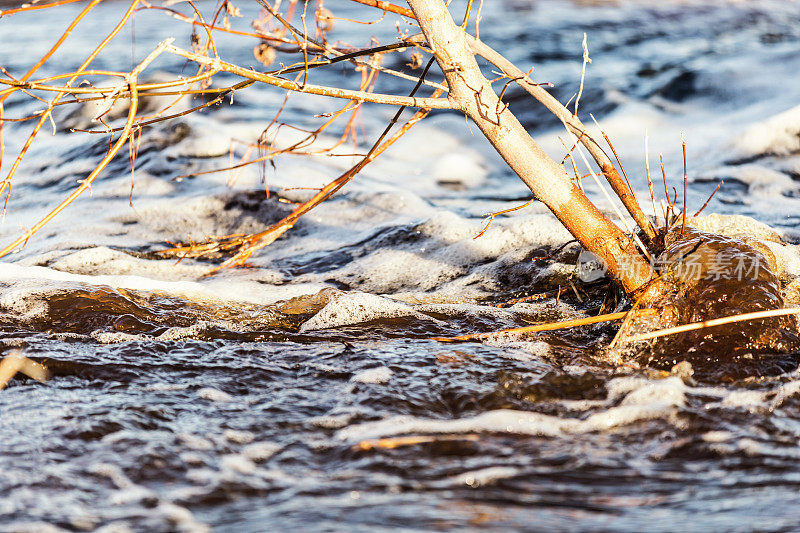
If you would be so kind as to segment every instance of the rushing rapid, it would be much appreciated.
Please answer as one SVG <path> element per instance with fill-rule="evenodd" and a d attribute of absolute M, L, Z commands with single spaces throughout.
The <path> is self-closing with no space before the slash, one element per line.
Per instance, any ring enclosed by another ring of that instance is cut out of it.
<path fill-rule="evenodd" d="M 332 157 L 288 156 L 266 166 L 200 175 L 243 156 L 283 104 L 283 93 L 257 85 L 216 106 L 142 130 L 133 175 L 128 154 L 117 158 L 85 194 L 0 265 L 0 343 L 5 356 L 16 350 L 51 371 L 45 384 L 19 375 L 0 391 L 0 529 L 14 531 L 393 530 L 500 529 L 789 531 L 798 526 L 800 375 L 793 363 L 701 371 L 703 362 L 671 353 L 669 364 L 644 357 L 612 358 L 607 351 L 619 322 L 530 335 L 498 334 L 480 341 L 451 344 L 430 339 L 620 311 L 618 297 L 603 279 L 581 280 L 579 246 L 540 203 L 496 217 L 482 236 L 483 215 L 524 204 L 528 191 L 460 115 L 434 112 L 331 199 L 240 268 L 206 275 L 221 257 L 176 260 L 157 253 L 174 243 L 263 230 L 352 164 L 352 152 L 369 146 L 392 116 L 386 108 L 364 106 L 361 146 L 341 146 Z M 800 84 L 800 4 L 793 1 L 583 2 L 504 0 L 484 4 L 480 37 L 506 55 L 566 102 L 579 88 L 585 32 L 591 57 L 579 108 L 595 118 L 614 143 L 644 207 L 650 205 L 643 160 L 646 137 L 655 177 L 657 153 L 663 153 L 670 188 L 682 184 L 681 140 L 688 144 L 690 211 L 700 208 L 721 179 L 724 184 L 696 223 L 698 230 L 754 240 L 774 262 L 775 276 L 763 281 L 769 299 L 800 303 L 800 159 Z M 68 131 L 92 126 L 93 108 L 86 107 L 55 112 L 55 129 L 41 134 L 16 174 L 0 239 L 9 243 L 70 193 L 105 154 L 109 138 Z M 16 76 L 37 62 L 80 8 L 73 5 L 0 19 L 0 64 Z M 188 47 L 192 31 L 159 12 L 144 11 L 97 60 L 97 69 L 132 68 L 156 43 L 172 35 Z M 104 1 L 39 73 L 49 76 L 75 67 L 114 25 L 128 4 Z M 559 122 L 512 86 L 505 95 L 512 109 L 558 161 L 564 156 Z M 337 104 L 309 95 L 293 95 L 282 119 L 314 128 Z M 262 69 L 252 56 L 253 41 L 219 34 L 218 46 L 228 60 Z M 3 175 L 25 141 L 30 125 L 6 122 Z M 22 96 L 5 102 L 5 117 L 25 117 L 43 104 Z M 353 2 L 325 6 L 344 19 L 379 17 Z M 355 45 L 367 45 L 377 28 L 344 21 Z M 347 83 L 357 75 L 319 68 L 317 83 Z M 180 58 L 160 58 L 152 71 L 191 71 Z M 407 86 L 381 74 L 377 90 L 401 93 Z M 288 146 L 300 134 L 283 127 L 274 142 Z M 124 122 L 126 108 L 114 107 L 107 118 L 114 126 Z M 388 66 L 404 70 L 409 54 L 389 57 Z M 256 3 L 239 5 L 245 18 L 257 16 Z M 174 103 L 176 113 L 197 104 L 188 98 Z M 591 198 L 610 212 L 586 179 Z M 396 37 L 392 26 L 380 41 Z"/>

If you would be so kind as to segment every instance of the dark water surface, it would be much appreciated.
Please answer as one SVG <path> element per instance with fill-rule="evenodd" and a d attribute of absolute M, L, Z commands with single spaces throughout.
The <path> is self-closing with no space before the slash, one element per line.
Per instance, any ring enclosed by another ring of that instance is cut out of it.
<path fill-rule="evenodd" d="M 0 392 L 0 531 L 417 531 L 422 530 L 795 531 L 800 523 L 800 372 L 764 377 L 712 373 L 679 376 L 608 358 L 605 349 L 616 331 L 612 324 L 531 337 L 500 336 L 484 343 L 443 344 L 430 338 L 593 314 L 614 310 L 613 296 L 603 282 L 587 284 L 575 279 L 576 246 L 557 249 L 569 239 L 542 207 L 496 221 L 483 240 L 473 240 L 484 212 L 519 205 L 526 191 L 457 117 L 439 112 L 408 147 L 421 161 L 394 151 L 336 198 L 253 259 L 253 267 L 203 279 L 209 262 L 161 260 L 152 254 L 166 242 L 259 229 L 286 214 L 287 205 L 263 199 L 261 174 L 255 170 L 232 190 L 223 177 L 171 181 L 171 177 L 227 164 L 230 137 L 256 137 L 281 103 L 283 95 L 258 87 L 228 105 L 143 132 L 133 209 L 128 204 L 130 177 L 127 155 L 115 161 L 87 198 L 70 207 L 19 254 L 0 266 L 0 345 L 5 356 L 14 348 L 49 368 L 53 377 L 44 384 L 19 376 Z M 486 4 L 480 35 L 542 81 L 553 81 L 555 94 L 567 101 L 577 87 L 583 33 L 588 32 L 593 59 L 581 105 L 613 133 L 631 168 L 641 167 L 644 128 L 674 176 L 680 174 L 680 133 L 687 138 L 692 158 L 690 205 L 700 206 L 720 178 L 727 182 L 708 210 L 750 215 L 782 231 L 786 241 L 797 242 L 799 121 L 784 120 L 774 140 L 747 132 L 800 102 L 800 3 L 789 1 L 713 2 L 541 2 L 513 0 Z M 108 142 L 59 132 L 42 136 L 20 169 L 1 236 L 6 243 L 69 192 L 102 155 Z M 17 76 L 38 59 L 79 6 L 0 19 L 0 64 Z M 98 61 L 97 68 L 129 68 L 157 42 L 175 32 L 160 14 L 138 14 L 133 48 L 129 31 Z M 104 2 L 42 75 L 73 68 L 120 16 L 127 3 Z M 341 163 L 298 158 L 278 165 L 267 181 L 277 193 L 294 180 L 335 177 Z M 512 88 L 511 108 L 557 152 L 557 122 Z M 285 117 L 314 125 L 313 114 L 332 110 L 315 99 L 291 99 Z M 249 66 L 251 46 L 219 36 L 224 56 Z M 390 28 L 353 26 L 353 42 L 393 38 Z M 14 156 L 28 133 L 23 126 L 6 126 L 6 158 Z M 21 116 L 41 105 L 16 96 L 6 103 L 6 115 Z M 365 131 L 378 131 L 389 115 L 386 110 L 363 114 Z M 338 72 L 318 73 L 320 83 L 349 83 L 354 79 Z M 378 90 L 404 92 L 410 88 L 382 75 Z M 492 304 L 537 294 L 542 298 L 501 309 Z M 327 288 L 319 300 L 275 304 Z M 325 4 L 337 14 L 355 16 L 360 7 Z M 158 64 L 160 69 L 194 69 L 173 58 Z M 57 116 L 61 128 L 85 119 L 64 112 Z M 790 261 L 781 280 L 788 285 L 800 270 Z M 179 45 L 188 46 L 189 29 L 178 27 Z M 405 56 L 388 65 L 404 69 Z"/>

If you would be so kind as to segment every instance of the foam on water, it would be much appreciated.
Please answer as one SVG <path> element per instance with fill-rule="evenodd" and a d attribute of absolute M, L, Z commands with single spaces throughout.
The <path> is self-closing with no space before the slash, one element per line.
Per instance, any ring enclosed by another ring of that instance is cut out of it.
<path fill-rule="evenodd" d="M 750 126 L 735 139 L 733 145 L 735 150 L 734 157 L 741 159 L 748 159 L 771 155 L 776 156 L 783 156 L 792 155 L 800 151 L 800 105 L 774 115 Z"/>
<path fill-rule="evenodd" d="M 230 402 L 235 400 L 234 397 L 229 394 L 214 388 L 204 388 L 196 392 L 200 398 L 210 400 L 216 402 Z"/>
<path fill-rule="evenodd" d="M 382 318 L 390 318 L 404 316 L 412 316 L 426 320 L 434 320 L 429 317 L 417 312 L 411 307 L 391 300 L 367 293 L 351 293 L 341 295 L 330 302 L 301 326 L 301 332 L 312 331 L 365 322 Z"/>
<path fill-rule="evenodd" d="M 387 367 L 375 367 L 361 371 L 351 378 L 352 382 L 367 384 L 387 384 L 392 375 L 391 369 Z"/>
<path fill-rule="evenodd" d="M 277 453 L 281 448 L 280 446 L 269 442 L 255 442 L 246 445 L 242 450 L 244 456 L 254 462 L 262 462 L 268 459 Z"/>
<path fill-rule="evenodd" d="M 637 377 L 634 384 L 627 378 L 622 378 L 622 383 L 615 384 L 618 380 L 612 380 L 609 384 L 609 403 L 621 393 L 619 389 L 627 390 L 620 404 L 591 414 L 584 419 L 555 417 L 533 412 L 506 410 L 489 411 L 473 417 L 450 420 L 436 420 L 402 416 L 351 426 L 338 431 L 336 437 L 341 440 L 350 441 L 416 433 L 468 433 L 483 432 L 556 437 L 571 433 L 578 434 L 608 429 L 654 418 L 664 418 L 684 404 L 685 386 L 678 377 L 652 381 Z"/>

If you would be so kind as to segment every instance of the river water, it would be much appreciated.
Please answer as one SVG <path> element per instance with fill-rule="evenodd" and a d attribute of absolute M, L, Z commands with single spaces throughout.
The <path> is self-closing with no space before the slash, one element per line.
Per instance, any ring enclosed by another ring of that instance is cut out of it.
<path fill-rule="evenodd" d="M 173 243 L 259 230 L 282 216 L 320 187 L 354 162 L 353 157 L 284 156 L 265 168 L 174 178 L 227 165 L 243 155 L 283 104 L 283 93 L 256 85 L 217 106 L 143 130 L 133 178 L 126 149 L 82 197 L 0 264 L 0 324 L 4 356 L 16 349 L 47 367 L 53 376 L 45 384 L 19 376 L 0 392 L 0 528 L 4 531 L 85 531 L 466 530 L 791 531 L 800 522 L 800 373 L 754 368 L 751 374 L 698 367 L 693 378 L 641 367 L 629 360 L 611 360 L 605 349 L 617 330 L 610 324 L 529 336 L 499 335 L 482 342 L 445 344 L 431 338 L 597 314 L 609 295 L 605 282 L 584 283 L 575 277 L 578 248 L 541 203 L 498 217 L 481 238 L 482 214 L 523 204 L 526 190 L 461 116 L 434 112 L 332 199 L 304 218 L 282 238 L 253 255 L 247 267 L 205 276 L 214 260 L 164 259 L 153 253 Z M 800 233 L 800 83 L 800 4 L 789 0 L 638 2 L 498 0 L 484 4 L 481 37 L 568 101 L 579 85 L 584 32 L 591 57 L 579 110 L 588 124 L 592 113 L 613 141 L 644 204 L 650 205 L 643 168 L 646 135 L 654 174 L 662 153 L 670 184 L 681 190 L 681 140 L 688 144 L 689 210 L 697 210 L 722 178 L 726 182 L 704 213 L 747 215 L 773 228 L 716 214 L 705 222 L 733 233 L 745 225 L 776 252 L 789 299 L 796 302 Z M 61 108 L 34 144 L 16 174 L 0 239 L 9 243 L 74 189 L 108 149 L 108 136 L 69 133 L 69 127 L 98 127 L 90 112 Z M 82 4 L 0 18 L 0 65 L 19 77 L 43 55 Z M 96 69 L 129 70 L 167 36 L 188 49 L 191 29 L 160 12 L 141 12 L 96 61 Z M 42 76 L 71 71 L 118 21 L 128 4 L 105 1 L 75 31 L 61 51 L 39 71 Z M 512 109 L 558 161 L 564 156 L 559 124 L 513 87 L 505 93 Z M 309 94 L 291 96 L 281 120 L 314 128 L 339 104 Z M 353 46 L 392 40 L 398 16 L 375 26 L 336 21 Z M 361 146 L 343 145 L 337 153 L 364 152 L 392 115 L 389 109 L 365 106 L 360 118 Z M 221 56 L 240 65 L 258 67 L 251 54 L 255 40 L 218 34 Z M 5 123 L 4 176 L 30 130 L 30 124 Z M 160 57 L 145 73 L 155 79 L 167 72 L 192 75 L 194 67 L 175 57 Z M 313 71 L 311 82 L 353 86 L 358 77 L 343 69 Z M 14 95 L 4 104 L 7 118 L 40 110 L 42 102 Z M 380 15 L 353 4 L 329 2 L 335 16 L 374 20 Z M 381 74 L 377 90 L 405 94 L 412 86 Z M 245 31 L 258 6 L 239 3 L 244 18 L 231 21 Z M 386 58 L 386 67 L 405 69 L 407 54 Z M 287 144 L 299 134 L 284 126 L 275 141 Z M 119 126 L 126 110 L 115 109 L 107 119 Z M 598 192 L 586 185 L 602 209 L 609 209 Z M 528 295 L 528 302 L 497 306 Z M 220 75 L 216 87 L 235 80 Z M 176 111 L 198 103 L 177 102 Z"/>

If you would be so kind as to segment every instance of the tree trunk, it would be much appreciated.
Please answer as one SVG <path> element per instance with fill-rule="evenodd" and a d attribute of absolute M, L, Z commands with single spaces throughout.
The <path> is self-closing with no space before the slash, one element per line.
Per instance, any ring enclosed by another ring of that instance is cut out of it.
<path fill-rule="evenodd" d="M 536 198 L 544 203 L 581 244 L 604 261 L 611 276 L 618 280 L 628 295 L 638 296 L 653 279 L 653 271 L 630 239 L 614 224 L 602 215 L 583 193 L 570 179 L 563 167 L 551 159 L 531 137 L 515 117 L 500 100 L 480 70 L 462 29 L 456 26 L 442 0 L 407 0 L 448 82 L 450 102 L 472 119 L 506 162 L 530 189 Z"/>
<path fill-rule="evenodd" d="M 596 140 L 590 134 L 577 116 L 569 112 L 567 108 L 541 86 L 532 82 L 524 72 L 500 54 L 478 39 L 470 35 L 466 35 L 467 42 L 474 53 L 479 55 L 497 67 L 507 76 L 511 78 L 559 119 L 581 142 L 595 161 L 614 191 L 636 223 L 644 232 L 648 240 L 652 242 L 656 236 L 655 229 L 639 205 L 634 194 L 622 178 L 613 163 Z"/>

